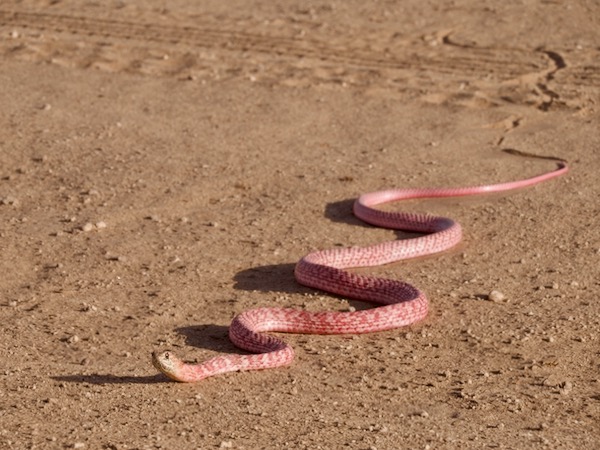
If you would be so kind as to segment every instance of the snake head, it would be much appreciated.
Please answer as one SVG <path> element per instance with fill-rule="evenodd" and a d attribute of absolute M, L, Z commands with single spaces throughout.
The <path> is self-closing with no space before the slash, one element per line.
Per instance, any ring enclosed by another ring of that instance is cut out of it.
<path fill-rule="evenodd" d="M 152 351 L 152 362 L 155 368 L 156 368 L 165 375 L 173 380 L 178 381 L 183 381 L 178 374 L 181 374 L 181 369 L 184 364 L 182 360 L 175 356 L 172 351 L 168 350 L 160 352 Z"/>

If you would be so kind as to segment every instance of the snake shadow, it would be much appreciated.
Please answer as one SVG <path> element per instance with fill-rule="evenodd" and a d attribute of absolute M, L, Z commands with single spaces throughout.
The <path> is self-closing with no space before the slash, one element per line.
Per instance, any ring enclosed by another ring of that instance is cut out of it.
<path fill-rule="evenodd" d="M 369 229 L 380 229 L 380 228 L 367 223 L 355 216 L 353 212 L 353 205 L 356 199 L 348 199 L 339 201 L 328 203 L 325 209 L 324 216 L 333 222 L 342 223 Z M 424 235 L 424 233 L 402 231 L 402 230 L 393 229 L 397 240 L 405 240 Z"/>
<path fill-rule="evenodd" d="M 283 264 L 257 266 L 246 269 L 239 272 L 234 276 L 235 289 L 247 291 L 301 293 L 314 292 L 314 290 L 302 286 L 297 283 L 294 276 L 294 271 L 295 263 L 285 263 Z M 352 212 L 352 206 L 355 199 L 347 199 L 327 204 L 325 209 L 324 216 L 334 222 L 340 222 L 358 226 L 368 227 L 369 226 L 354 216 Z"/>
<path fill-rule="evenodd" d="M 256 266 L 238 272 L 234 277 L 234 288 L 238 290 L 268 292 L 280 292 L 292 294 L 317 292 L 317 290 L 300 285 L 295 279 L 294 273 L 295 263 L 284 263 L 272 265 Z M 360 220 L 354 215 L 352 210 L 355 199 L 345 199 L 345 200 L 327 203 L 324 213 L 325 217 L 333 222 L 344 223 L 365 228 L 377 228 Z M 423 234 L 394 230 L 397 240 L 409 239 Z M 351 304 L 357 307 L 366 304 L 363 302 L 355 302 L 351 299 Z M 334 297 L 344 298 L 333 294 L 328 294 Z"/>
<path fill-rule="evenodd" d="M 169 380 L 161 374 L 146 376 L 121 376 L 110 374 L 93 374 L 85 375 L 76 374 L 72 375 L 63 375 L 49 377 L 56 381 L 84 384 L 83 383 L 99 385 L 124 384 L 146 384 L 167 383 L 171 381 Z"/>
<path fill-rule="evenodd" d="M 227 353 L 246 354 L 248 353 L 234 346 L 229 339 L 228 334 L 229 327 L 225 326 L 210 324 L 204 324 L 200 325 L 181 327 L 174 330 L 179 334 L 183 336 L 185 340 L 185 346 L 189 346 L 221 353 Z M 202 358 L 201 354 L 198 358 Z"/>
<path fill-rule="evenodd" d="M 257 266 L 238 272 L 234 277 L 234 288 L 239 290 L 269 292 L 302 293 L 313 292 L 315 291 L 302 286 L 297 283 L 294 276 L 294 271 L 295 263 L 285 263 L 283 264 Z M 360 226 L 367 226 L 365 223 L 355 217 L 352 212 L 352 206 L 355 199 L 347 199 L 342 201 L 332 202 L 326 205 L 324 216 L 334 222 L 340 222 Z"/>
<path fill-rule="evenodd" d="M 206 324 L 202 325 L 182 327 L 174 330 L 185 338 L 185 346 L 195 347 L 221 353 L 248 354 L 234 346 L 228 338 L 228 327 L 211 324 Z M 123 384 L 142 384 L 173 383 L 168 378 L 161 374 L 146 376 L 121 376 L 110 374 L 92 374 L 86 375 L 74 374 L 72 375 L 51 376 L 51 379 L 63 382 L 100 385 Z M 194 363 L 207 358 L 200 353 L 196 360 L 188 361 Z"/>
<path fill-rule="evenodd" d="M 174 330 L 185 338 L 185 346 L 188 346 L 210 350 L 215 352 L 244 354 L 245 353 L 232 344 L 228 337 L 228 327 L 210 324 L 205 325 L 191 326 L 178 328 Z M 52 376 L 51 379 L 62 382 L 100 385 L 123 384 L 142 384 L 173 383 L 168 378 L 161 374 L 146 376 L 122 376 L 111 374 L 92 374 L 86 375 L 74 374 L 70 375 Z M 201 353 L 197 359 L 203 359 Z"/>
<path fill-rule="evenodd" d="M 367 228 L 371 226 L 356 217 L 353 213 L 353 205 L 356 199 L 352 198 L 328 203 L 325 208 L 324 216 L 333 222 L 342 223 L 346 223 L 355 226 L 359 226 Z"/>

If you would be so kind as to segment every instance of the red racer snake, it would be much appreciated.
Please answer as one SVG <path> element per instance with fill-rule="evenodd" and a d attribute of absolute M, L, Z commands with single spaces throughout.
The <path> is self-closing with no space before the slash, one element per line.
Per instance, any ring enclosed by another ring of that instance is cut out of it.
<path fill-rule="evenodd" d="M 214 375 L 235 371 L 263 369 L 289 365 L 294 358 L 294 349 L 282 340 L 264 332 L 282 332 L 316 334 L 348 334 L 367 333 L 393 329 L 411 324 L 424 318 L 428 311 L 428 300 L 420 290 L 404 282 L 355 274 L 344 269 L 382 265 L 405 259 L 442 252 L 458 244 L 462 236 L 461 226 L 451 219 L 429 215 L 376 210 L 373 206 L 394 201 L 422 198 L 465 196 L 504 191 L 530 186 L 561 175 L 568 171 L 566 163 L 561 161 L 555 170 L 531 178 L 499 184 L 462 188 L 400 189 L 379 191 L 362 195 L 354 202 L 354 214 L 365 222 L 380 227 L 424 233 L 424 235 L 416 238 L 386 242 L 362 248 L 356 247 L 318 251 L 307 255 L 298 262 L 295 268 L 295 277 L 300 284 L 336 294 L 383 305 L 372 309 L 350 312 L 314 312 L 285 308 L 261 308 L 245 311 L 234 318 L 229 329 L 229 337 L 236 346 L 252 353 L 247 355 L 229 354 L 218 356 L 199 364 L 187 364 L 170 351 L 152 352 L 153 365 L 171 379 L 183 382 L 194 382 Z"/>

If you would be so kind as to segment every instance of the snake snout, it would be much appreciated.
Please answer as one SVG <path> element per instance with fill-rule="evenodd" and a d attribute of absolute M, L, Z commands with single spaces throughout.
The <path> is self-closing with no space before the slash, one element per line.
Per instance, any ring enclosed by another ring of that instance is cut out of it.
<path fill-rule="evenodd" d="M 165 366 L 168 366 L 171 359 L 171 352 L 167 350 L 162 352 L 153 351 L 151 355 L 152 359 L 152 363 L 154 367 L 161 371 L 165 370 Z"/>

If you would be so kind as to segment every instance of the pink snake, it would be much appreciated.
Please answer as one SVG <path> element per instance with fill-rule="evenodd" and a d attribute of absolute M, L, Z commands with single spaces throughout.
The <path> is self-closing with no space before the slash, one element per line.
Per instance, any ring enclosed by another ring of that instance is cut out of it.
<path fill-rule="evenodd" d="M 199 364 L 187 364 L 170 351 L 152 352 L 153 365 L 171 379 L 182 382 L 195 382 L 211 376 L 228 372 L 272 368 L 289 365 L 294 360 L 294 350 L 286 342 L 263 332 L 282 332 L 316 334 L 348 334 L 367 333 L 393 329 L 411 324 L 424 318 L 428 311 L 428 300 L 420 290 L 404 282 L 354 274 L 343 269 L 382 265 L 405 259 L 442 252 L 458 244 L 462 236 L 461 226 L 451 219 L 424 214 L 380 211 L 371 207 L 388 202 L 418 198 L 455 197 L 505 191 L 530 186 L 561 175 L 568 171 L 567 163 L 560 161 L 554 170 L 532 178 L 499 184 L 465 188 L 413 189 L 385 190 L 362 195 L 354 202 L 354 214 L 365 222 L 380 227 L 424 233 L 426 235 L 410 239 L 386 242 L 362 248 L 357 247 L 319 251 L 307 255 L 298 262 L 295 268 L 295 277 L 300 284 L 343 296 L 384 305 L 376 308 L 352 312 L 314 312 L 284 308 L 261 308 L 245 311 L 234 318 L 229 329 L 229 337 L 236 346 L 253 353 L 248 355 L 227 354 L 215 357 Z"/>

